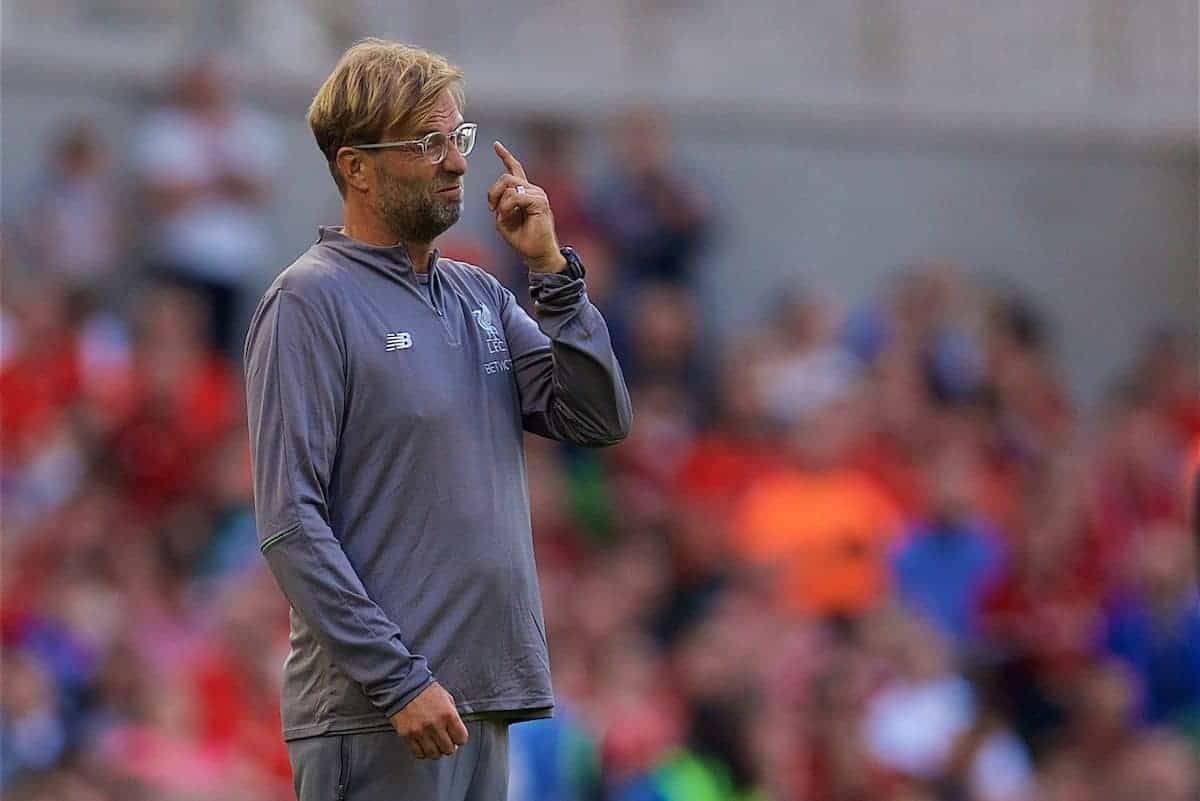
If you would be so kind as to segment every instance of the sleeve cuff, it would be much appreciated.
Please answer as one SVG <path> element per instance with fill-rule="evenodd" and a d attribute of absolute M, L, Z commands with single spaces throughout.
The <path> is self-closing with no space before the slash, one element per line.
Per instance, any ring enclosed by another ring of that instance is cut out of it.
<path fill-rule="evenodd" d="M 529 277 L 530 295 L 536 304 L 558 308 L 568 308 L 580 302 L 586 292 L 583 278 L 573 276 L 564 271 L 560 273 L 531 273 Z"/>
<path fill-rule="evenodd" d="M 402 693 L 381 709 L 389 719 L 405 707 L 431 684 L 436 680 L 433 674 L 426 668 L 422 667 L 420 672 L 424 674 L 419 682 Z"/>

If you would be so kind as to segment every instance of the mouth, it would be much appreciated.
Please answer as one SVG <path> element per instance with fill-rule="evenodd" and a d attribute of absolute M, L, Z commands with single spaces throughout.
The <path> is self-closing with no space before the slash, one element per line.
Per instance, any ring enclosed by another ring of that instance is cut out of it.
<path fill-rule="evenodd" d="M 454 198 L 461 197 L 462 193 L 462 185 L 457 184 L 455 185 L 437 190 L 435 194 L 442 197 L 452 197 Z"/>

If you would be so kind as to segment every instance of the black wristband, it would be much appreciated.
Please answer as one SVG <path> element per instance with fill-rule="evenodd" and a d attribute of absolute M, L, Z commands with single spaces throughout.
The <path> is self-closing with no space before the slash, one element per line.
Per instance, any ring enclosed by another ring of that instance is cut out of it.
<path fill-rule="evenodd" d="M 585 277 L 586 272 L 583 264 L 574 248 L 567 246 L 560 247 L 560 252 L 566 260 L 567 266 L 559 273 L 574 279 L 581 279 Z"/>

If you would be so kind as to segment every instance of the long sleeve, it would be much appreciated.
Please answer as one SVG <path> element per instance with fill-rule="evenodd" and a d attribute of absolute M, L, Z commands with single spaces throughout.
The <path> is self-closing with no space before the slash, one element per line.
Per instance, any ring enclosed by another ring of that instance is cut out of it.
<path fill-rule="evenodd" d="M 547 437 L 586 446 L 602 446 L 617 443 L 629 433 L 632 415 L 630 398 L 601 313 L 588 301 L 582 279 L 560 274 L 533 274 L 530 278 L 538 322 L 533 320 L 506 289 L 501 316 L 511 352 L 519 390 L 524 429 Z"/>
<path fill-rule="evenodd" d="M 327 495 L 341 427 L 346 392 L 345 357 L 334 323 L 293 292 L 281 288 L 264 299 L 251 324 L 244 355 L 257 530 L 261 549 L 280 588 L 339 670 L 359 684 L 374 706 L 390 717 L 433 680 L 424 657 L 410 653 L 402 641 L 401 630 L 369 596 L 331 527 Z"/>

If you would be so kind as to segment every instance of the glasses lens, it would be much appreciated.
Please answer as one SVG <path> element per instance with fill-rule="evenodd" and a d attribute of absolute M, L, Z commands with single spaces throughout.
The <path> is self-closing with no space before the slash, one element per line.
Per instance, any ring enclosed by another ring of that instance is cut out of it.
<path fill-rule="evenodd" d="M 475 124 L 463 124 L 454 133 L 454 143 L 459 152 L 464 156 L 469 155 L 473 150 L 475 143 L 477 127 Z"/>
<path fill-rule="evenodd" d="M 436 131 L 425 138 L 426 155 L 430 162 L 434 164 L 440 164 L 445 158 L 447 154 L 448 140 L 446 135 Z"/>
<path fill-rule="evenodd" d="M 440 164 L 445 158 L 448 151 L 449 143 L 453 142 L 455 148 L 464 156 L 470 155 L 475 143 L 477 125 L 468 123 L 462 125 L 448 135 L 438 132 L 432 133 L 425 139 L 426 147 L 426 154 L 432 164 Z"/>

